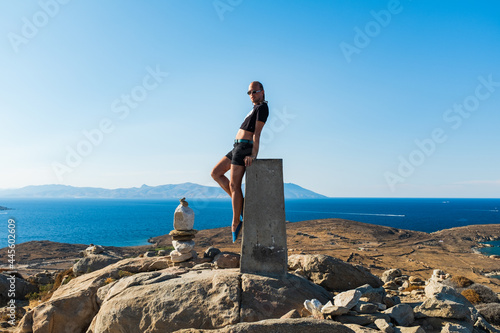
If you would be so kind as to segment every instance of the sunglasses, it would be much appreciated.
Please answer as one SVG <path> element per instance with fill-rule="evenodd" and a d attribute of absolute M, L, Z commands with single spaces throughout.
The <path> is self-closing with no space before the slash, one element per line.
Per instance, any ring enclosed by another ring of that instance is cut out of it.
<path fill-rule="evenodd" d="M 252 91 L 248 91 L 247 94 L 248 95 L 255 94 L 263 91 L 261 90 L 250 90 Z"/>

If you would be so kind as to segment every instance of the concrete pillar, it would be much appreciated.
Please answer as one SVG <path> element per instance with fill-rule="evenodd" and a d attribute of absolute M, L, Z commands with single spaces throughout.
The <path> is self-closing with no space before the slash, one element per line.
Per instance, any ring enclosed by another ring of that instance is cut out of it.
<path fill-rule="evenodd" d="M 288 256 L 285 217 L 282 159 L 260 159 L 254 161 L 251 166 L 246 169 L 246 179 L 241 253 L 240 272 L 270 276 L 284 277 L 287 272 L 287 264 Z"/>

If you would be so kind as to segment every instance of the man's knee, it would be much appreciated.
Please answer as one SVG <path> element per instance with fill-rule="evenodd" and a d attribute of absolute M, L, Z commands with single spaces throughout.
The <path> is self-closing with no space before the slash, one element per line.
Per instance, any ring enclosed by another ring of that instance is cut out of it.
<path fill-rule="evenodd" d="M 214 167 L 211 172 L 211 177 L 215 180 L 217 180 L 221 178 L 225 173 L 219 165 L 215 167 Z"/>
<path fill-rule="evenodd" d="M 231 180 L 230 185 L 231 192 L 240 192 L 241 190 L 241 183 L 233 182 Z"/>
<path fill-rule="evenodd" d="M 214 168 L 211 172 L 211 177 L 215 180 L 216 180 L 221 177 L 220 173 L 217 172 L 216 168 Z"/>

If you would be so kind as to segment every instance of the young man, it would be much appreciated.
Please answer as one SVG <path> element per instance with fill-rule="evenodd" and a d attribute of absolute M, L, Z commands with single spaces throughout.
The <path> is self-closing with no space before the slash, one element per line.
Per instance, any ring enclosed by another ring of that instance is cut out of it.
<path fill-rule="evenodd" d="M 212 178 L 229 194 L 232 199 L 232 204 L 233 214 L 232 225 L 233 243 L 237 240 L 242 224 L 240 217 L 243 205 L 242 180 L 246 167 L 251 166 L 252 162 L 256 159 L 259 149 L 259 145 L 261 132 L 268 117 L 269 111 L 263 86 L 260 82 L 254 81 L 249 86 L 248 94 L 254 106 L 252 110 L 245 118 L 236 135 L 233 148 L 228 154 L 219 161 L 212 171 Z M 225 173 L 230 170 L 230 180 L 225 175 Z"/>

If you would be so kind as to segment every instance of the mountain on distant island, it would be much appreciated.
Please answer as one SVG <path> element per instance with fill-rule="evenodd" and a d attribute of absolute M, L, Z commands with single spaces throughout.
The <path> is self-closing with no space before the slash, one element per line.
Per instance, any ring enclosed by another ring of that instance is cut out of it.
<path fill-rule="evenodd" d="M 10 189 L 0 190 L 0 198 L 90 198 L 123 199 L 178 199 L 183 197 L 190 198 L 205 198 L 210 199 L 229 198 L 227 194 L 219 187 L 205 186 L 192 183 L 183 183 L 181 184 L 175 184 L 152 186 L 142 185 L 141 187 L 110 189 L 87 187 L 76 187 L 65 185 L 45 185 L 29 186 L 18 189 Z M 285 199 L 304 199 L 327 198 L 325 196 L 306 189 L 292 183 L 284 183 Z"/>

